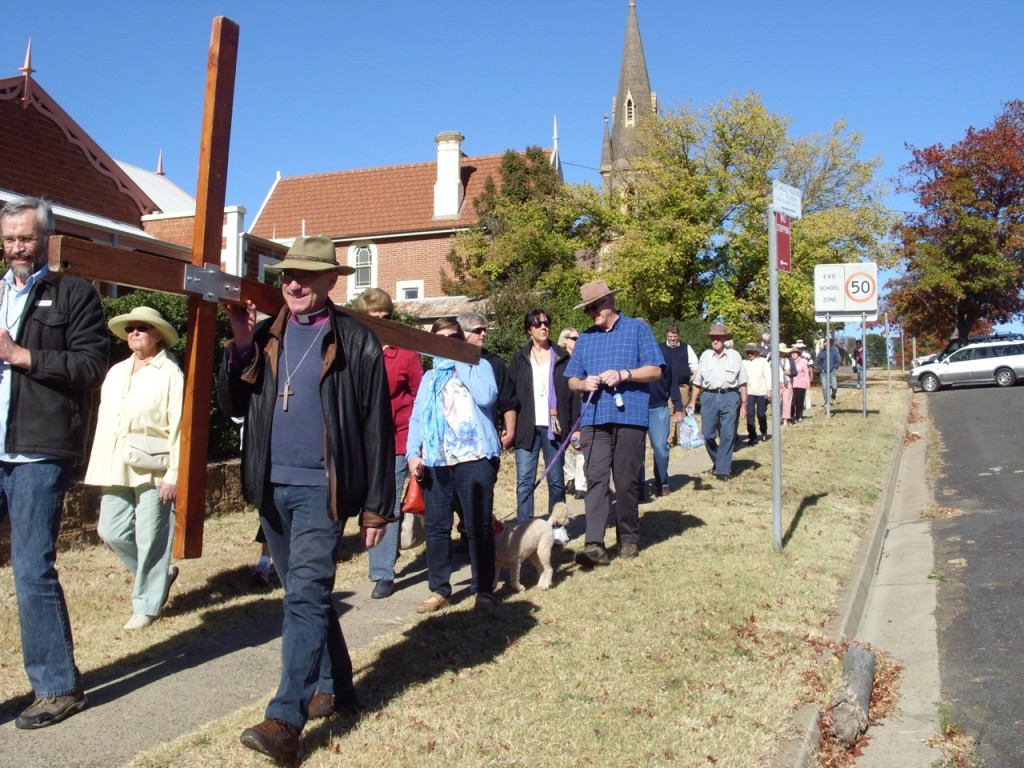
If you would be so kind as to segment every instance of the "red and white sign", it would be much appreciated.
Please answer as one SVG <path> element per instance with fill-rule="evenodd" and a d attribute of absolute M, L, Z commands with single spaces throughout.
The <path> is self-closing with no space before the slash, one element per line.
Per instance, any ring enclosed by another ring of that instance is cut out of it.
<path fill-rule="evenodd" d="M 775 223 L 776 253 L 777 269 L 782 272 L 791 273 L 792 269 L 791 256 L 791 218 L 786 214 L 774 212 Z"/>

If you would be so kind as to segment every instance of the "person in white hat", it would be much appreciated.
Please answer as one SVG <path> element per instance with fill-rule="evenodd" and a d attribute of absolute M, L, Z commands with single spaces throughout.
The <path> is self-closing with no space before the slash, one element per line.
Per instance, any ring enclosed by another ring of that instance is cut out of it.
<path fill-rule="evenodd" d="M 125 340 L 132 355 L 112 367 L 103 382 L 95 436 L 84 483 L 103 488 L 97 533 L 135 577 L 132 593 L 132 614 L 124 628 L 131 631 L 146 627 L 159 617 L 179 568 L 169 565 L 171 556 L 173 505 L 176 497 L 184 382 L 182 371 L 166 351 L 178 342 L 178 333 L 157 310 L 142 305 L 109 321 L 108 326 L 117 337 Z"/>
<path fill-rule="evenodd" d="M 594 326 L 581 333 L 564 374 L 569 380 L 570 389 L 583 397 L 580 444 L 585 456 L 587 487 L 585 498 L 586 528 L 585 546 L 576 556 L 576 562 L 585 567 L 610 564 L 604 542 L 606 523 L 611 511 L 610 478 L 615 478 L 616 531 L 621 559 L 633 559 L 639 554 L 639 480 L 644 454 L 648 417 L 649 395 L 647 383 L 661 378 L 664 359 L 651 329 L 644 322 L 626 315 L 616 308 L 615 294 L 602 279 L 581 286 L 582 303 L 576 306 L 591 317 Z"/>
<path fill-rule="evenodd" d="M 698 371 L 693 383 L 689 406 L 694 409 L 699 395 L 701 408 L 701 430 L 705 440 L 705 447 L 713 463 L 713 471 L 718 480 L 727 480 L 732 474 L 732 462 L 738 419 L 745 419 L 747 411 L 747 374 L 739 354 L 733 349 L 726 348 L 726 342 L 732 339 L 724 324 L 714 323 L 708 333 L 712 347 L 704 351 L 698 360 Z"/>
<path fill-rule="evenodd" d="M 335 580 L 335 548 L 346 516 L 359 516 L 361 540 L 368 549 L 382 541 L 386 525 L 395 520 L 394 428 L 382 347 L 376 336 L 358 320 L 335 311 L 329 295 L 339 276 L 355 270 L 337 263 L 334 243 L 327 237 L 298 237 L 282 261 L 266 270 L 279 275 L 284 305 L 278 315 L 257 323 L 255 305 L 227 307 L 233 335 L 219 374 L 218 391 L 221 406 L 229 416 L 245 416 L 241 475 L 244 499 L 259 510 L 261 524 L 285 592 L 281 650 L 282 670 L 278 690 L 266 709 L 264 721 L 242 732 L 240 739 L 245 746 L 289 765 L 297 760 L 300 734 L 308 719 L 326 717 L 359 704 L 352 680 L 352 665 L 332 597 Z"/>

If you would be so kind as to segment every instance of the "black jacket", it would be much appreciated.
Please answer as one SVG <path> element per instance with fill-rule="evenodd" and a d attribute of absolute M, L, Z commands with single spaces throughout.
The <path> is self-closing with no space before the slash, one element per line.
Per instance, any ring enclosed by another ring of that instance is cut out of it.
<path fill-rule="evenodd" d="M 530 352 L 533 342 L 528 342 L 513 355 L 509 368 L 510 377 L 519 403 L 514 448 L 527 449 L 532 448 L 536 424 L 534 406 L 532 368 L 530 360 Z M 579 417 L 580 399 L 569 388 L 568 380 L 564 373 L 570 357 L 567 351 L 556 345 L 552 345 L 556 358 L 554 370 L 554 382 L 557 405 L 558 422 L 561 428 L 562 440 Z"/>
<path fill-rule="evenodd" d="M 395 520 L 394 427 L 381 345 L 375 335 L 361 322 L 329 309 L 330 328 L 323 341 L 320 393 L 325 418 L 325 465 L 332 516 L 342 520 L 363 510 L 362 525 L 377 528 Z M 261 323 L 254 333 L 255 355 L 244 370 L 225 353 L 218 380 L 218 399 L 225 412 L 234 417 L 245 417 L 242 475 L 243 497 L 259 509 L 272 498 L 269 493 L 271 429 L 278 391 L 277 378 L 282 336 L 290 313 L 285 306 L 277 316 Z"/>
<path fill-rule="evenodd" d="M 96 398 L 108 366 L 109 335 L 99 296 L 91 284 L 78 278 L 51 272 L 40 277 L 28 298 L 15 342 L 31 351 L 30 369 L 12 368 L 11 399 L 4 450 L 9 453 L 39 454 L 60 459 L 82 461 L 86 455 L 95 413 Z"/>

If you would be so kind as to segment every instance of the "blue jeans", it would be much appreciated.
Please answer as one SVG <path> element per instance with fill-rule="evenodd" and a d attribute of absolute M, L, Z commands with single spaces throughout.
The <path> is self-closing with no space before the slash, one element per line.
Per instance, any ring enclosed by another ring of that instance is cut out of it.
<path fill-rule="evenodd" d="M 375 546 L 369 549 L 368 554 L 370 580 L 375 582 L 381 580 L 391 581 L 395 578 L 394 568 L 397 557 L 401 522 L 401 515 L 402 493 L 406 477 L 408 473 L 408 466 L 404 455 L 395 455 L 395 475 L 396 491 L 394 512 L 399 516 L 396 521 L 386 525 L 383 539 Z"/>
<path fill-rule="evenodd" d="M 655 488 L 658 492 L 669 486 L 668 464 L 669 460 L 669 447 L 668 440 L 670 424 L 670 418 L 668 406 L 651 408 L 648 412 L 648 433 L 654 457 L 654 476 Z"/>
<path fill-rule="evenodd" d="M 639 470 L 643 463 L 646 428 L 638 426 L 612 425 L 607 424 L 591 427 L 581 429 L 581 445 L 586 458 L 586 471 L 588 486 L 584 502 L 586 519 L 586 531 L 585 542 L 604 545 L 605 529 L 611 510 L 610 480 L 615 480 L 615 496 L 616 534 L 620 544 L 639 544 L 640 534 L 638 509 L 639 491 L 638 482 Z"/>
<path fill-rule="evenodd" d="M 536 481 L 539 454 L 543 453 L 546 470 L 548 468 L 546 479 L 548 486 L 548 514 L 552 511 L 556 503 L 565 501 L 564 468 L 564 454 L 558 454 L 560 440 L 557 436 L 553 441 L 547 437 L 547 428 L 538 426 L 534 431 L 533 440 L 530 449 L 515 448 L 515 456 L 517 475 L 517 521 L 522 522 L 532 519 L 534 515 L 533 486 Z"/>
<path fill-rule="evenodd" d="M 736 439 L 740 396 L 737 391 L 723 393 L 705 392 L 701 395 L 701 426 L 707 452 L 714 465 L 714 473 L 719 476 L 729 476 L 731 472 L 735 437 Z"/>
<path fill-rule="evenodd" d="M 827 403 L 830 398 L 830 392 L 837 392 L 837 373 L 835 369 L 832 369 L 827 376 L 823 368 L 820 373 L 820 380 L 823 396 L 823 405 Z"/>
<path fill-rule="evenodd" d="M 155 617 L 159 615 L 163 606 L 168 584 L 168 572 L 173 538 L 171 522 L 173 502 L 160 503 L 158 486 L 144 485 L 137 488 L 121 486 L 108 486 L 103 488 L 98 527 L 98 535 L 112 550 L 135 577 L 132 598 L 132 612 Z"/>
<path fill-rule="evenodd" d="M 429 590 L 450 599 L 452 592 L 450 581 L 452 569 L 453 546 L 451 537 L 454 503 L 456 497 L 460 500 L 469 546 L 471 570 L 470 593 L 492 594 L 495 576 L 495 555 L 493 521 L 493 498 L 499 459 L 493 458 L 465 462 L 449 466 L 427 467 L 422 479 L 425 505 L 424 518 Z"/>
<path fill-rule="evenodd" d="M 341 532 L 341 523 L 331 518 L 326 487 L 273 485 L 272 503 L 260 511 L 261 522 L 277 572 L 285 591 L 282 636 L 282 671 L 278 690 L 266 709 L 266 717 L 285 721 L 302 729 L 307 719 L 309 702 L 315 691 L 334 695 L 341 701 L 355 701 L 352 679 L 352 665 L 332 597 L 335 578 L 335 548 Z"/>
<path fill-rule="evenodd" d="M 69 695 L 81 686 L 81 676 L 75 664 L 72 633 L 65 599 L 56 568 L 56 542 L 62 515 L 64 497 L 71 478 L 70 463 L 63 461 L 43 461 L 24 463 L 0 462 L 0 523 L 9 515 L 11 523 L 11 561 L 15 584 L 25 670 L 37 698 Z"/>

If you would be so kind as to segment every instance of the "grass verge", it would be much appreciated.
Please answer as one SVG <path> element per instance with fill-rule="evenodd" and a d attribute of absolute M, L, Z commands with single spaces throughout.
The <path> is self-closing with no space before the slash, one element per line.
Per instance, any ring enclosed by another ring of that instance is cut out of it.
<path fill-rule="evenodd" d="M 369 709 L 360 720 L 312 724 L 303 735 L 303 759 L 306 766 L 452 766 L 669 765 L 768 766 L 780 739 L 791 731 L 793 710 L 809 702 L 825 702 L 839 675 L 840 664 L 822 651 L 839 592 L 875 506 L 895 441 L 903 439 L 908 392 L 872 387 L 869 418 L 863 419 L 858 404 L 838 407 L 827 424 L 820 407 L 806 422 L 783 431 L 783 552 L 773 551 L 770 442 L 739 453 L 733 467 L 739 475 L 726 483 L 696 477 L 675 493 L 642 508 L 641 558 L 590 572 L 579 570 L 562 551 L 552 590 L 502 593 L 493 617 L 473 615 L 468 602 L 440 614 L 410 620 L 393 634 L 353 654 L 360 694 Z M 90 577 L 66 579 L 82 671 L 116 667 L 121 658 L 162 652 L 197 635 L 278 608 L 280 593 L 251 593 L 246 568 L 256 557 L 255 516 L 234 515 L 208 521 L 205 557 L 191 565 L 186 590 L 175 594 L 171 615 L 140 635 L 118 631 L 127 614 L 128 579 L 112 554 L 100 548 L 61 555 L 62 572 Z M 238 744 L 238 732 L 262 718 L 262 707 L 249 707 L 135 759 L 133 766 L 263 766 L 267 762 Z M 514 516 L 514 467 L 505 461 L 498 495 L 498 516 Z M 0 603 L 6 633 L 17 632 L 10 573 L 0 570 Z M 366 578 L 365 554 L 339 565 L 337 590 Z M 0 663 L 13 672 L 20 669 L 17 640 L 6 636 Z M 0 686 L 25 686 L 18 674 L 7 674 Z"/>

